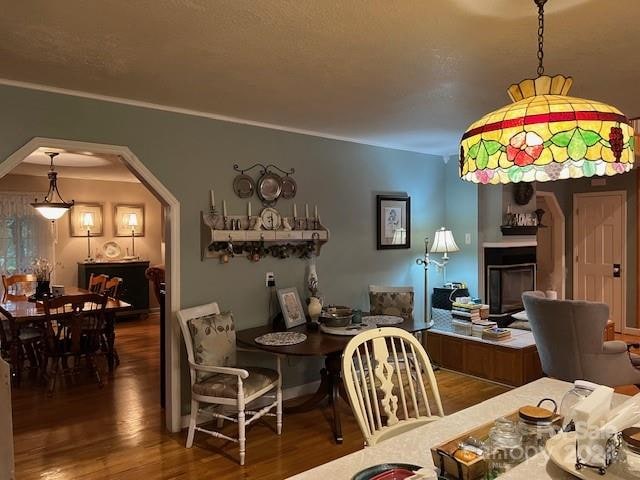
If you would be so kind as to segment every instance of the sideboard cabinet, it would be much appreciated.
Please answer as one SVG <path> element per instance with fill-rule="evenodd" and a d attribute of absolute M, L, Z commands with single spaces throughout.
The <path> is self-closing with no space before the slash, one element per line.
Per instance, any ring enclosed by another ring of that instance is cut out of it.
<path fill-rule="evenodd" d="M 104 274 L 110 277 L 120 277 L 123 281 L 120 292 L 120 299 L 134 306 L 132 311 L 128 311 L 127 314 L 146 314 L 149 310 L 149 282 L 145 276 L 145 272 L 149 265 L 149 261 L 122 261 L 118 262 L 78 262 L 78 287 L 87 288 L 89 279 L 92 274 Z"/>

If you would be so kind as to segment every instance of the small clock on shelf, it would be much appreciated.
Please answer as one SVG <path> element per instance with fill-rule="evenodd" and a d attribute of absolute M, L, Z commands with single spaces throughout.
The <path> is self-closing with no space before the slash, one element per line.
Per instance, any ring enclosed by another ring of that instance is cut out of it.
<path fill-rule="evenodd" d="M 262 210 L 260 214 L 261 221 L 263 226 L 266 230 L 275 230 L 279 229 L 282 221 L 282 218 L 280 214 L 277 210 L 273 208 L 267 207 Z"/>

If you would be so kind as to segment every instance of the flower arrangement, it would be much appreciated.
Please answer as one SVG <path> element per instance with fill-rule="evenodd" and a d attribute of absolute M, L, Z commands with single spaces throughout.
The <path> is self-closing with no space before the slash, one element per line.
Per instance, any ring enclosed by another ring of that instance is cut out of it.
<path fill-rule="evenodd" d="M 43 258 L 37 258 L 32 261 L 32 270 L 38 281 L 49 281 L 53 269 L 51 263 L 47 259 Z"/>

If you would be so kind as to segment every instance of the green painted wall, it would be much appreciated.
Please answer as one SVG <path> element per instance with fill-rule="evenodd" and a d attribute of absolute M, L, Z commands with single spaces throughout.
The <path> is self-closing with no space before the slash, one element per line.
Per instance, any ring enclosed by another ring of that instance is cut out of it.
<path fill-rule="evenodd" d="M 627 306 L 626 325 L 632 327 L 637 327 L 636 295 L 637 289 L 637 223 L 636 225 L 638 203 L 637 194 L 637 178 L 636 171 L 611 177 L 606 177 L 606 186 L 593 186 L 589 178 L 551 182 L 538 183 L 536 188 L 540 191 L 547 191 L 555 193 L 558 202 L 565 216 L 565 224 L 566 286 L 567 298 L 573 298 L 573 197 L 574 193 L 598 192 L 622 190 L 627 192 L 627 263 L 626 267 L 627 271 Z"/>
<path fill-rule="evenodd" d="M 183 308 L 215 300 L 225 309 L 233 309 L 239 329 L 265 324 L 268 295 L 264 283 L 266 271 L 275 271 L 279 287 L 295 286 L 303 293 L 305 261 L 267 259 L 255 264 L 238 257 L 229 264 L 200 260 L 200 211 L 208 207 L 209 190 L 214 187 L 218 203 L 226 198 L 230 214 L 246 212 L 246 201 L 236 198 L 232 192 L 233 164 L 273 163 L 285 168 L 295 167 L 298 190 L 297 201 L 299 210 L 304 203 L 318 204 L 321 218 L 331 231 L 331 241 L 325 245 L 317 263 L 321 290 L 330 302 L 368 307 L 367 284 L 415 285 L 417 316 L 422 317 L 422 270 L 414 262 L 422 253 L 424 236 L 431 235 L 444 221 L 443 200 L 445 170 L 441 158 L 419 154 L 338 141 L 94 100 L 4 86 L 0 86 L 0 159 L 4 159 L 35 136 L 128 146 L 181 203 L 181 294 Z M 412 197 L 412 246 L 411 250 L 377 251 L 375 247 L 375 194 L 405 192 Z M 285 387 L 318 379 L 319 362 L 291 360 L 285 376 Z M 281 201 L 276 206 L 286 212 L 291 212 L 291 202 Z M 254 212 L 258 210 L 258 201 L 253 201 Z M 432 282 L 440 278 L 434 272 Z"/>

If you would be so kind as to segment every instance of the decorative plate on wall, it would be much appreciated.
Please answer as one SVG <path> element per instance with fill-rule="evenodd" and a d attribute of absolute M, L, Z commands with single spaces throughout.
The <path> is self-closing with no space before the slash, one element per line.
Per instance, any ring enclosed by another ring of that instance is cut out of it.
<path fill-rule="evenodd" d="M 297 185 L 294 179 L 288 175 L 281 178 L 282 191 L 281 196 L 285 199 L 290 199 L 295 197 L 297 190 Z"/>
<path fill-rule="evenodd" d="M 263 201 L 264 204 L 269 205 L 274 204 L 281 195 L 282 189 L 281 177 L 273 173 L 266 173 L 259 178 L 257 189 L 259 198 Z"/>
<path fill-rule="evenodd" d="M 267 207 L 263 209 L 260 214 L 261 219 L 263 227 L 267 230 L 276 230 L 280 227 L 282 220 L 280 213 L 276 209 Z"/>
<path fill-rule="evenodd" d="M 255 186 L 254 181 L 251 177 L 243 173 L 236 176 L 233 182 L 233 189 L 237 196 L 241 198 L 250 198 L 253 194 L 255 190 Z"/>
<path fill-rule="evenodd" d="M 122 250 L 118 243 L 114 241 L 109 241 L 104 244 L 102 248 L 105 257 L 111 260 L 118 259 L 122 256 Z"/>

